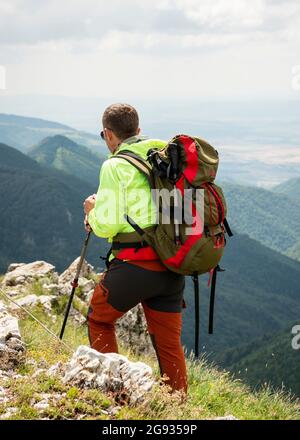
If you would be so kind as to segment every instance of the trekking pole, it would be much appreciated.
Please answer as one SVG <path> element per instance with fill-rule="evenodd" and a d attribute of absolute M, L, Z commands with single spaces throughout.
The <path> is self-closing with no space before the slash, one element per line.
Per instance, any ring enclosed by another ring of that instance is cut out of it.
<path fill-rule="evenodd" d="M 76 288 L 78 287 L 78 282 L 79 276 L 82 266 L 87 250 L 88 244 L 90 237 L 92 231 L 89 231 L 85 239 L 82 249 L 79 262 L 78 263 L 75 277 L 73 281 L 71 282 L 72 288 L 71 294 L 69 300 L 65 315 L 59 338 L 62 339 L 70 310 Z"/>

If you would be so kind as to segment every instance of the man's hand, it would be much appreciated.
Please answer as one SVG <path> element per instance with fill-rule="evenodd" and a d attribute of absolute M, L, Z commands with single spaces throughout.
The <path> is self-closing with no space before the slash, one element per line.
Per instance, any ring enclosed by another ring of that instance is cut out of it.
<path fill-rule="evenodd" d="M 83 204 L 85 214 L 84 223 L 85 228 L 86 232 L 90 232 L 91 230 L 91 228 L 88 222 L 88 215 L 90 211 L 94 208 L 96 198 L 96 194 L 93 194 L 86 199 Z"/>
<path fill-rule="evenodd" d="M 86 232 L 91 232 L 92 230 L 88 222 L 87 214 L 86 216 L 85 214 L 84 223 L 84 224 Z"/>
<path fill-rule="evenodd" d="M 85 200 L 83 204 L 85 214 L 88 215 L 90 211 L 94 208 L 96 199 L 96 194 L 94 194 L 85 199 Z"/>

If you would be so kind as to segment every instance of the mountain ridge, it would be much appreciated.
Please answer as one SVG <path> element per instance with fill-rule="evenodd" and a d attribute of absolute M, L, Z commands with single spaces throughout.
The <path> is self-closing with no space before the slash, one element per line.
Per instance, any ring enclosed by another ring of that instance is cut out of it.
<path fill-rule="evenodd" d="M 39 163 L 45 166 L 66 172 L 67 173 L 78 177 L 87 182 L 96 189 L 99 183 L 99 173 L 100 167 L 103 163 L 103 159 L 100 154 L 94 153 L 84 146 L 78 144 L 64 135 L 57 135 L 53 136 L 48 136 L 36 145 L 30 148 L 27 154 Z"/>
<path fill-rule="evenodd" d="M 105 145 L 100 136 L 79 130 L 77 130 L 67 125 L 45 119 L 21 116 L 12 114 L 0 113 L 0 141 L 17 149 L 25 153 L 29 147 L 38 143 L 47 136 L 51 136 L 59 134 L 67 136 L 75 142 L 84 145 L 93 152 L 107 155 L 107 150 Z"/>

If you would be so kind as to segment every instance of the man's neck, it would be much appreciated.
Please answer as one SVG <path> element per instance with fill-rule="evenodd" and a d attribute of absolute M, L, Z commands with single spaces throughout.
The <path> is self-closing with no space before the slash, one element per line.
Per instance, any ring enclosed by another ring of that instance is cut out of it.
<path fill-rule="evenodd" d="M 147 137 L 147 136 L 139 134 L 135 134 L 137 135 L 132 136 L 121 141 L 120 142 L 116 148 L 113 153 L 114 154 L 117 152 L 121 145 L 125 144 L 129 145 L 140 141 L 148 138 Z"/>

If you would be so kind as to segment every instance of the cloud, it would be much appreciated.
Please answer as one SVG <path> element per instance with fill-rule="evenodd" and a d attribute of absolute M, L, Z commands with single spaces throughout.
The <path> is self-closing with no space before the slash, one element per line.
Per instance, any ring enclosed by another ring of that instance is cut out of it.
<path fill-rule="evenodd" d="M 251 0 L 251 3 L 247 0 L 233 0 L 229 1 L 225 0 L 214 0 L 214 2 L 207 0 L 198 1 L 198 0 L 171 0 L 165 3 L 165 9 L 177 8 L 178 9 L 199 28 L 204 26 L 210 29 L 221 28 L 225 31 L 244 28 L 254 28 L 260 26 L 264 20 L 265 4 L 264 0 Z"/>
<path fill-rule="evenodd" d="M 137 96 L 147 93 L 150 97 L 157 93 L 170 96 L 179 93 L 190 95 L 238 96 L 246 91 L 250 96 L 267 92 L 271 95 L 279 89 L 283 95 L 290 85 L 291 66 L 299 64 L 300 22 L 300 0 L 97 0 L 0 0 L 0 64 L 6 66 L 8 89 L 18 93 L 23 92 L 90 95 L 108 93 L 113 89 L 117 95 L 124 90 Z"/>
<path fill-rule="evenodd" d="M 38 0 L 1 0 L 0 7 L 0 26 L 1 30 L 0 43 L 8 45 L 25 44 L 34 45 L 42 41 L 62 40 L 95 42 L 96 45 L 100 40 L 106 46 L 109 38 L 113 47 L 118 47 L 120 43 L 113 42 L 117 34 L 122 35 L 139 35 L 139 40 L 142 48 L 153 46 L 148 40 L 161 40 L 168 41 L 171 47 L 178 43 L 179 36 L 184 37 L 179 47 L 186 47 L 187 42 L 191 41 L 191 47 L 202 46 L 198 42 L 210 34 L 215 35 L 207 40 L 210 47 L 213 40 L 219 47 L 220 40 L 219 35 L 223 35 L 230 42 L 237 40 L 235 36 L 240 33 L 245 35 L 261 33 L 272 34 L 282 30 L 289 36 L 288 30 L 290 25 L 294 28 L 299 24 L 300 8 L 298 0 L 287 0 L 283 1 L 273 0 L 215 0 L 149 0 L 128 0 L 124 1 L 116 0 L 66 0 L 62 2 L 58 0 L 49 0 L 42 2 Z M 134 45 L 130 43 L 134 38 L 127 37 L 131 50 Z M 192 34 L 198 37 L 192 38 Z M 232 39 L 227 36 L 232 35 Z"/>

